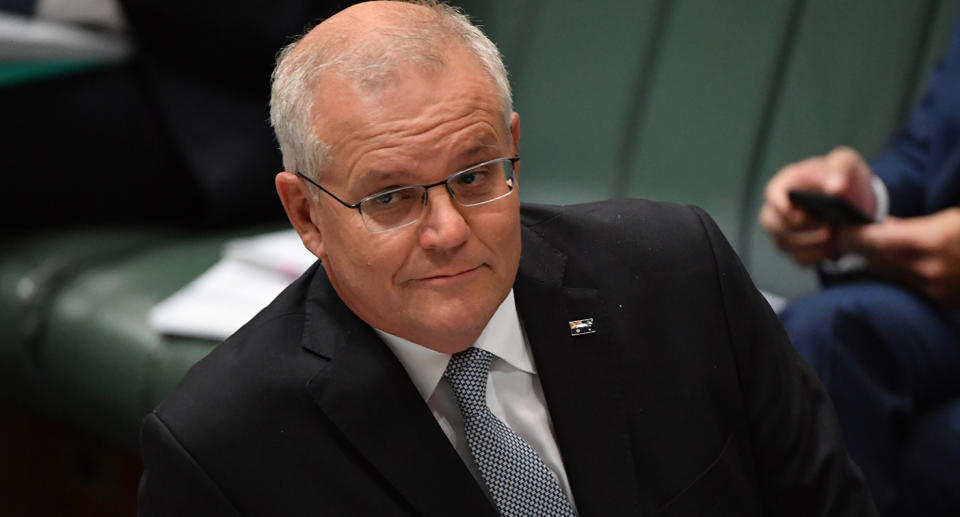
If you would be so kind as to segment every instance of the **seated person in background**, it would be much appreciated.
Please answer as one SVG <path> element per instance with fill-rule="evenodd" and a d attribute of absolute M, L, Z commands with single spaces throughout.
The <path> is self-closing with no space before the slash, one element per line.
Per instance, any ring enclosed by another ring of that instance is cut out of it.
<path fill-rule="evenodd" d="M 843 148 L 784 167 L 768 184 L 760 221 L 781 248 L 801 264 L 816 264 L 840 257 L 825 270 L 826 289 L 793 302 L 781 317 L 794 344 L 815 369 L 832 396 L 850 453 L 863 469 L 882 515 L 960 515 L 960 22 L 955 27 L 949 50 L 931 79 L 928 93 L 913 113 L 908 124 L 886 151 L 868 164 L 854 150 Z M 813 189 L 836 195 L 876 218 L 878 223 L 833 228 L 791 203 L 787 194 L 790 189 Z M 836 278 L 830 272 L 856 255 L 861 263 L 857 276 Z"/>
<path fill-rule="evenodd" d="M 28 234 L 41 227 L 112 223 L 138 223 L 219 226 L 256 222 L 283 217 L 271 191 L 272 173 L 281 163 L 268 119 L 269 77 L 277 48 L 311 24 L 351 3 L 345 0 L 272 0 L 268 2 L 239 2 L 229 0 L 0 0 L 0 14 L 17 15 L 23 20 L 54 21 L 126 30 L 134 52 L 124 61 L 0 88 L 0 171 L 7 172 L 0 197 L 0 215 L 6 227 Z M 35 196 L 42 190 L 44 206 L 57 209 L 40 209 Z"/>
<path fill-rule="evenodd" d="M 145 468 L 140 491 L 140 515 L 581 515 L 871 516 L 876 513 L 859 471 L 844 451 L 828 396 L 790 345 L 780 325 L 711 219 L 697 208 L 632 200 L 564 207 L 519 205 L 519 123 L 497 47 L 458 10 L 434 3 L 371 2 L 356 5 L 326 20 L 282 53 L 274 75 L 271 110 L 286 169 L 275 177 L 277 190 L 291 223 L 319 261 L 255 318 L 200 362 L 144 423 L 141 441 Z"/>

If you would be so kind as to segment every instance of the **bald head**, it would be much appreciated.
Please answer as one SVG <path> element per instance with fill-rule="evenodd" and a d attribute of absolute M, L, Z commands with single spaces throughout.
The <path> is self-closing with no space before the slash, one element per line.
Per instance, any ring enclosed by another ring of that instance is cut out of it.
<path fill-rule="evenodd" d="M 439 9 L 417 4 L 394 1 L 377 1 L 353 5 L 316 26 L 293 47 L 290 58 L 295 61 L 308 60 L 310 55 L 327 55 L 331 57 L 323 64 L 332 72 L 366 87 L 374 87 L 401 68 L 413 65 L 429 69 L 436 69 L 442 66 L 444 49 L 449 45 L 463 43 L 455 41 L 447 31 L 437 31 L 437 27 L 443 27 L 446 20 Z"/>
<path fill-rule="evenodd" d="M 337 95 L 317 96 L 322 87 L 347 84 L 352 91 L 370 95 L 390 84 L 398 73 L 441 73 L 452 49 L 465 49 L 477 59 L 477 74 L 486 74 L 495 86 L 503 112 L 504 122 L 508 126 L 512 105 L 509 85 L 499 52 L 493 43 L 460 12 L 452 7 L 434 2 L 374 1 L 351 6 L 321 23 L 281 52 L 273 77 L 271 101 L 271 121 L 279 141 L 286 170 L 303 172 L 316 178 L 323 170 L 330 148 L 318 138 L 315 128 L 323 124 L 325 105 Z"/>

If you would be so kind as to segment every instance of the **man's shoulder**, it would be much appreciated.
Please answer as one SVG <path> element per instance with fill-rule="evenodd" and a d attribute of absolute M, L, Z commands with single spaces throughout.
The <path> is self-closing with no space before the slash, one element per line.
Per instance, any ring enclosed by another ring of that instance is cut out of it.
<path fill-rule="evenodd" d="M 587 244 L 618 248 L 625 247 L 641 247 L 647 249 L 673 248 L 678 245 L 685 246 L 704 241 L 707 232 L 712 233 L 716 228 L 711 218 L 701 209 L 689 205 L 629 198 L 562 206 L 535 204 L 525 204 L 522 208 L 522 219 L 525 227 L 551 242 L 559 240 L 576 247 Z"/>
<path fill-rule="evenodd" d="M 187 421 L 209 414 L 224 415 L 241 405 L 249 404 L 256 400 L 264 400 L 271 392 L 302 388 L 305 381 L 316 367 L 309 362 L 310 354 L 301 349 L 301 344 L 310 289 L 319 267 L 314 265 L 290 285 L 258 314 L 236 332 L 214 348 L 209 354 L 193 366 L 157 409 L 161 415 L 179 421 Z"/>
<path fill-rule="evenodd" d="M 568 205 L 526 204 L 521 205 L 521 214 L 524 225 L 530 227 L 545 225 L 555 222 L 607 224 L 616 221 L 627 223 L 645 222 L 658 223 L 672 223 L 689 218 L 698 209 L 689 205 L 635 198 L 623 198 Z"/>

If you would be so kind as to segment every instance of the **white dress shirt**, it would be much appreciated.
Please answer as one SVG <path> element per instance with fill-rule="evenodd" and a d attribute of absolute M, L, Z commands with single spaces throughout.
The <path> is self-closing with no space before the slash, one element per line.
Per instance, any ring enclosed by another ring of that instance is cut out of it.
<path fill-rule="evenodd" d="M 571 504 L 575 504 L 556 441 L 543 393 L 526 337 L 522 329 L 516 308 L 512 289 L 490 320 L 473 346 L 483 349 L 495 355 L 489 373 L 486 396 L 490 410 L 533 448 L 557 478 Z M 452 355 L 439 352 L 375 329 L 402 364 L 443 431 L 479 484 L 486 487 L 472 457 L 464 432 L 463 420 L 452 389 L 442 376 Z"/>

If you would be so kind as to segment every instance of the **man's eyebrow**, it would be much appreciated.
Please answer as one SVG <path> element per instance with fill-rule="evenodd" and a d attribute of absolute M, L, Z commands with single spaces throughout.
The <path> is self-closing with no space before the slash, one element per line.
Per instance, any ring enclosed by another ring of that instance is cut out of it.
<path fill-rule="evenodd" d="M 398 186 L 410 184 L 408 171 L 400 169 L 372 169 L 367 172 L 362 179 L 357 182 L 357 187 L 362 190 L 379 189 L 388 188 L 390 184 L 394 184 Z M 364 193 L 365 196 L 370 193 Z"/>
<path fill-rule="evenodd" d="M 484 138 L 483 139 L 479 139 L 471 146 L 459 154 L 459 160 L 466 160 L 470 158 L 483 158 L 491 149 L 495 149 L 498 143 L 496 140 Z"/>
<path fill-rule="evenodd" d="M 392 168 L 373 169 L 367 170 L 362 179 L 357 182 L 357 187 L 361 190 L 367 190 L 375 188 L 387 188 L 387 184 L 394 183 L 398 186 L 413 184 L 409 179 L 411 172 L 401 167 L 396 169 Z M 479 137 L 473 140 L 470 146 L 455 155 L 455 161 L 460 162 L 458 170 L 474 165 L 488 159 L 496 158 L 488 155 L 491 149 L 496 149 L 499 143 L 497 139 L 491 135 L 490 137 Z M 385 187 L 373 187 L 377 185 L 382 185 Z M 452 170 L 448 173 L 457 172 Z"/>

